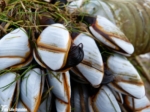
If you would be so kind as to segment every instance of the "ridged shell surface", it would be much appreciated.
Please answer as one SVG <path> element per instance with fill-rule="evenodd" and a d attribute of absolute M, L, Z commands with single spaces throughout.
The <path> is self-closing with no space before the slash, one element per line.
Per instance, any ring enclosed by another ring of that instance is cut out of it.
<path fill-rule="evenodd" d="M 17 74 L 16 76 L 16 73 L 9 72 L 11 73 L 5 73 L 7 74 L 0 75 L 0 89 L 1 87 L 0 92 L 0 105 L 4 105 L 5 107 L 3 108 L 7 109 L 10 108 L 13 100 L 13 96 L 15 95 L 16 84 L 15 77 L 16 79 Z M 8 84 L 11 84 L 10 87 L 7 88 Z M 11 82 L 15 81 L 14 83 Z"/>
<path fill-rule="evenodd" d="M 30 54 L 30 43 L 29 45 L 28 37 L 25 30 L 23 28 L 20 28 L 16 29 L 9 33 L 3 37 L 2 38 L 0 41 L 0 63 L 4 63 L 0 65 L 0 70 L 10 67 L 14 65 L 19 64 L 25 62 L 28 57 Z"/>
<path fill-rule="evenodd" d="M 121 110 L 117 101 L 115 97 L 111 91 L 107 86 L 102 86 L 99 91 L 93 99 L 93 107 L 94 111 L 99 112 L 121 112 Z M 110 106 L 107 106 L 108 105 Z"/>
<path fill-rule="evenodd" d="M 129 95 L 136 98 L 142 98 L 145 94 L 145 90 L 144 85 L 142 79 L 141 79 L 139 74 L 132 64 L 126 59 L 127 58 L 118 54 L 114 54 L 110 56 L 107 61 L 107 65 L 110 70 L 115 77 L 113 81 L 114 82 L 109 83 L 109 87 L 110 86 L 115 90 L 124 94 Z"/>
<path fill-rule="evenodd" d="M 50 68 L 53 70 L 57 70 L 60 69 L 65 66 L 66 61 L 68 56 L 68 54 L 70 47 L 71 43 L 71 39 L 68 31 L 62 24 L 56 23 L 58 24 L 53 24 L 44 29 L 40 36 L 38 37 L 37 44 L 37 52 L 42 61 Z M 35 57 L 35 58 L 40 65 L 42 64 L 38 61 L 38 57 Z"/>
<path fill-rule="evenodd" d="M 84 47 L 83 48 L 84 53 L 84 57 L 81 63 L 79 64 L 74 68 L 72 68 L 72 71 L 76 74 L 82 75 L 86 80 L 88 80 L 93 87 L 98 87 L 100 84 L 103 78 L 104 72 L 103 74 L 104 70 L 104 67 L 101 55 L 99 50 L 93 38 L 89 36 L 87 36 L 89 35 L 85 33 L 81 33 L 73 40 L 74 44 L 79 45 L 77 44 L 82 43 Z"/>
<path fill-rule="evenodd" d="M 40 104 L 41 99 L 44 87 L 44 76 L 42 76 L 42 74 L 45 75 L 44 74 L 39 68 L 35 68 L 27 72 L 25 76 L 24 76 L 22 81 L 21 84 L 21 93 L 20 91 L 21 95 L 20 93 L 21 99 L 21 101 L 23 104 L 28 110 L 28 111 L 35 112 L 37 111 Z"/>
<path fill-rule="evenodd" d="M 64 102 L 68 103 L 70 102 L 71 94 L 70 80 L 70 76 L 69 72 L 62 73 L 52 72 L 48 72 L 48 79 L 50 86 L 54 87 L 53 88 L 52 91 L 54 94 L 58 99 L 63 101 Z"/>

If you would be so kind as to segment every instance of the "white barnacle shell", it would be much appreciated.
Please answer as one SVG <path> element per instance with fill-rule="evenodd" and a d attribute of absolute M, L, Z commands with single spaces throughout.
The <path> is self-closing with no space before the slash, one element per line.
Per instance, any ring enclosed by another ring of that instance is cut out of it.
<path fill-rule="evenodd" d="M 39 107 L 37 112 L 50 112 L 52 109 L 51 105 L 52 107 L 52 98 L 53 96 L 51 92 L 49 92 L 47 97 L 46 97 L 44 101 L 41 101 L 41 103 Z M 45 89 L 44 87 L 44 90 L 46 90 L 45 92 L 47 92 L 49 88 Z M 44 93 L 44 91 L 43 92 Z"/>
<path fill-rule="evenodd" d="M 31 70 L 26 73 L 22 80 L 21 84 L 20 97 L 22 104 L 26 107 L 28 111 L 33 112 L 37 112 L 38 108 L 39 107 L 42 95 L 44 86 L 44 81 L 45 77 L 41 75 L 45 73 L 44 72 L 38 68 L 35 68 Z"/>
<path fill-rule="evenodd" d="M 77 83 L 72 87 L 71 97 L 72 95 L 71 100 L 71 105 L 74 110 L 74 112 L 84 112 L 82 111 L 86 112 L 89 112 L 89 104 L 88 100 L 89 96 L 89 93 L 87 89 L 88 87 L 86 85 L 82 85 Z"/>
<path fill-rule="evenodd" d="M 28 112 L 28 111 L 24 104 L 19 100 L 17 105 L 17 109 L 23 109 L 24 112 Z M 22 111 L 18 111 L 16 112 L 20 112 Z"/>
<path fill-rule="evenodd" d="M 71 94 L 70 78 L 70 76 L 69 72 L 61 73 L 53 72 L 49 72 L 48 70 L 48 79 L 50 86 L 51 86 L 53 87 L 52 91 L 55 96 L 62 101 L 66 103 L 69 103 L 70 102 Z"/>
<path fill-rule="evenodd" d="M 145 90 L 144 85 L 142 79 L 141 79 L 139 74 L 132 64 L 126 59 L 127 58 L 118 54 L 114 54 L 112 55 L 108 58 L 107 63 L 108 68 L 112 73 L 115 77 L 113 81 L 114 82 L 109 83 L 109 86 L 115 90 L 122 93 L 123 94 L 129 95 L 136 98 L 142 98 L 145 94 Z"/>
<path fill-rule="evenodd" d="M 70 103 L 66 103 L 62 101 L 61 100 L 56 98 L 55 101 L 56 108 L 57 112 L 71 112 L 71 107 Z"/>
<path fill-rule="evenodd" d="M 121 93 L 116 91 L 115 90 L 110 88 L 117 100 L 121 105 L 122 103 L 123 105 L 124 101 L 123 97 Z"/>
<path fill-rule="evenodd" d="M 32 61 L 32 56 L 30 54 L 31 50 L 30 49 L 30 45 L 28 39 L 28 37 L 25 30 L 22 28 L 18 28 L 14 30 L 3 37 L 2 38 L 0 41 L 0 63 L 3 63 L 1 64 L 0 65 L 0 70 L 5 69 L 11 67 L 20 67 L 24 66 L 28 64 Z"/>
<path fill-rule="evenodd" d="M 51 0 L 42 0 L 46 2 L 51 2 Z"/>
<path fill-rule="evenodd" d="M 97 15 L 94 22 L 89 28 L 91 32 L 96 38 L 97 40 L 110 48 L 112 48 L 114 51 L 124 55 L 129 56 L 134 52 L 134 48 L 132 44 L 129 41 L 122 31 L 114 24 L 110 21 L 104 17 L 98 15 L 98 17 Z"/>
<path fill-rule="evenodd" d="M 110 8 L 105 2 L 98 0 L 89 0 L 88 2 L 84 4 L 81 8 L 81 10 L 83 13 L 87 13 L 93 16 L 95 16 L 99 15 L 104 17 L 108 19 L 114 23 L 115 23 L 114 15 L 113 14 Z"/>
<path fill-rule="evenodd" d="M 128 106 L 126 107 L 130 109 L 130 111 L 139 112 L 150 112 L 150 103 L 149 99 L 145 96 L 143 98 L 139 99 L 133 98 L 129 96 L 126 96 L 125 99 L 125 105 Z"/>
<path fill-rule="evenodd" d="M 100 84 L 103 78 L 104 72 L 104 67 L 101 55 L 99 50 L 93 38 L 88 34 L 85 33 L 81 33 L 75 37 L 73 41 L 74 44 L 79 45 L 77 44 L 82 43 L 84 47 L 83 48 L 84 53 L 84 57 L 81 63 L 79 64 L 75 67 L 71 69 L 75 74 L 84 78 L 94 87 L 99 87 Z"/>
<path fill-rule="evenodd" d="M 17 85 L 17 81 L 15 81 L 16 77 L 17 77 L 16 73 L 11 72 L 1 75 L 0 76 L 0 105 L 4 106 L 5 107 L 1 107 L 6 109 L 10 108 L 13 100 L 13 98 L 15 94 L 15 90 L 17 86 L 15 85 Z"/>
<path fill-rule="evenodd" d="M 98 0 L 90 0 L 86 2 L 81 8 L 81 12 L 86 13 L 90 15 L 93 15 L 99 10 L 100 6 L 100 1 Z"/>
<path fill-rule="evenodd" d="M 99 91 L 92 100 L 93 104 L 93 107 L 94 111 L 99 112 L 121 112 L 121 110 L 117 101 L 111 90 L 106 86 L 102 86 Z"/>
<path fill-rule="evenodd" d="M 83 4 L 84 0 L 73 0 L 72 2 L 67 5 L 67 8 L 70 13 L 72 13 L 80 9 L 81 5 Z"/>
<path fill-rule="evenodd" d="M 48 67 L 53 70 L 58 70 L 64 67 L 66 63 L 68 55 L 69 50 L 71 45 L 71 40 L 70 35 L 67 29 L 62 24 L 56 23 L 58 24 L 53 24 L 44 29 L 40 35 L 37 40 L 37 54 L 34 50 L 34 57 L 38 64 L 39 64 L 43 67 Z M 40 58 L 42 59 L 39 59 Z"/>

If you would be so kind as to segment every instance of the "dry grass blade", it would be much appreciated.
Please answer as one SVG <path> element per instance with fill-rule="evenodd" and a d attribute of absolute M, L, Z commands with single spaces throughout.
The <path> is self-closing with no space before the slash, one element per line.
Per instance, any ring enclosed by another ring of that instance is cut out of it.
<path fill-rule="evenodd" d="M 6 73 L 17 71 L 19 72 L 19 71 L 23 70 L 23 72 L 19 75 L 17 75 L 16 79 L 7 85 L 4 86 L 0 88 L 0 89 L 4 89 L 2 90 L 4 91 L 9 88 L 12 84 L 21 79 L 25 74 L 36 66 L 37 65 L 29 65 L 29 66 L 21 68 L 13 69 L 4 70 L 0 71 L 0 75 L 2 75 Z"/>
<path fill-rule="evenodd" d="M 39 18 L 43 16 L 50 17 L 56 22 L 62 23 L 67 27 L 69 31 L 73 31 L 74 30 L 73 27 L 82 31 L 85 30 L 85 25 L 81 24 L 82 23 L 77 23 L 77 19 L 76 15 L 72 14 L 69 13 L 66 8 L 66 5 L 60 5 L 60 2 L 56 2 L 55 4 L 49 4 L 45 2 L 43 2 L 36 0 L 10 0 L 9 3 L 5 9 L 6 10 L 1 13 L 0 14 L 0 21 L 3 22 L 9 23 L 11 27 L 8 27 L 6 30 L 6 32 L 10 32 L 14 28 L 19 27 L 23 27 L 28 30 L 37 31 L 40 33 L 43 29 L 43 25 L 40 25 L 39 22 Z"/>

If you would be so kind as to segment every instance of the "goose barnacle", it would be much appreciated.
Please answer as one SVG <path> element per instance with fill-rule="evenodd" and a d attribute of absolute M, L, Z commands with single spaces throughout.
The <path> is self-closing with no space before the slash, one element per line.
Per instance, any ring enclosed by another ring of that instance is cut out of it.
<path fill-rule="evenodd" d="M 28 37 L 25 30 L 22 28 L 18 28 L 14 30 L 7 34 L 3 37 L 1 38 L 0 43 L 0 63 L 4 63 L 2 64 L 0 64 L 0 70 L 1 70 L 12 67 L 13 68 L 20 68 L 29 64 L 32 60 L 32 58 L 30 46 L 29 42 Z"/>
<path fill-rule="evenodd" d="M 83 48 L 84 53 L 84 57 L 81 63 L 77 65 L 78 66 L 72 68 L 71 71 L 75 73 L 77 75 L 88 81 L 93 87 L 99 87 L 100 84 L 103 78 L 104 74 L 104 67 L 101 55 L 99 50 L 93 38 L 88 34 L 84 32 L 85 33 L 80 33 L 75 35 L 74 37 L 72 36 L 74 39 L 73 38 L 73 43 L 77 45 L 80 43 L 82 43 L 84 47 Z"/>
<path fill-rule="evenodd" d="M 37 40 L 37 47 L 34 51 L 34 57 L 37 62 L 38 63 L 43 67 L 53 71 L 66 71 L 71 67 L 76 65 L 82 61 L 83 57 L 83 49 L 82 51 L 83 46 L 84 45 L 80 44 L 77 46 L 72 45 L 71 40 L 72 42 L 71 37 L 68 31 L 63 24 L 55 23 L 45 28 L 40 35 Z"/>

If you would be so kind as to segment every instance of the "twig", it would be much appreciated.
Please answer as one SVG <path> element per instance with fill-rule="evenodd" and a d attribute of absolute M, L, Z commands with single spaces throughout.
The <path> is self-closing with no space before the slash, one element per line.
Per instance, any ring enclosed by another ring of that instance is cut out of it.
<path fill-rule="evenodd" d="M 23 3 L 22 2 L 21 0 L 20 2 L 21 4 L 26 14 L 27 14 L 27 11 Z"/>
<path fill-rule="evenodd" d="M 7 33 L 1 25 L 0 26 L 0 30 L 6 34 Z"/>

